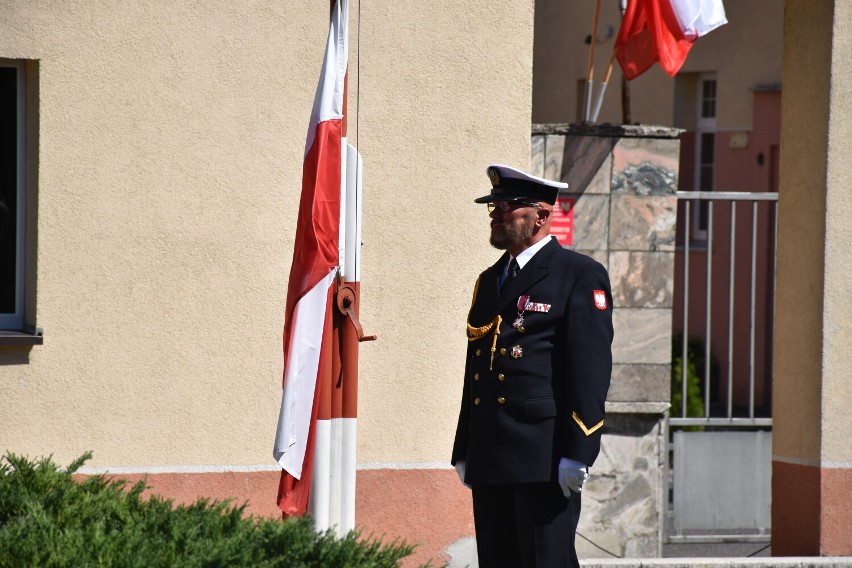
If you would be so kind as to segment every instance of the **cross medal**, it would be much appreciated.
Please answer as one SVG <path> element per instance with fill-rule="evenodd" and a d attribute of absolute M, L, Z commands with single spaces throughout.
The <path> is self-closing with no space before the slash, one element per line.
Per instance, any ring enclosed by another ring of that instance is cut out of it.
<path fill-rule="evenodd" d="M 514 321 L 512 325 L 515 328 L 520 330 L 524 324 L 524 313 L 529 302 L 530 296 L 520 296 L 517 303 L 518 316 Z"/>

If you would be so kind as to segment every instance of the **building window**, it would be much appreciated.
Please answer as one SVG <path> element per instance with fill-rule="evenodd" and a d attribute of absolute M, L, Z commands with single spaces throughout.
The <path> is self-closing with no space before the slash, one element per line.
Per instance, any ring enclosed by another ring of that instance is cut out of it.
<path fill-rule="evenodd" d="M 699 79 L 698 99 L 697 103 L 695 173 L 694 187 L 701 191 L 713 191 L 714 187 L 715 153 L 716 124 L 716 92 L 717 84 L 714 76 L 702 75 Z M 697 241 L 706 241 L 708 228 L 708 203 L 698 202 L 694 209 L 692 222 L 693 232 L 692 238 Z"/>
<path fill-rule="evenodd" d="M 24 330 L 24 315 L 25 203 L 24 161 L 25 157 L 25 63 L 0 59 L 0 330 Z"/>
<path fill-rule="evenodd" d="M 716 80 L 712 78 L 701 79 L 701 86 L 702 92 L 700 104 L 701 104 L 701 111 L 700 115 L 701 119 L 715 119 L 716 115 Z"/>

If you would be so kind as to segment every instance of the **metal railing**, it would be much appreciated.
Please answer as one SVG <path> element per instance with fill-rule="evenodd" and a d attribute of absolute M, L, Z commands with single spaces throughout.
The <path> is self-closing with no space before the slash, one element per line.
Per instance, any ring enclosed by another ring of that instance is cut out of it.
<path fill-rule="evenodd" d="M 666 542 L 765 542 L 769 537 L 769 496 L 771 448 L 771 328 L 774 315 L 775 259 L 777 252 L 777 193 L 678 191 L 682 238 L 678 239 L 676 256 L 681 260 L 680 285 L 676 291 L 676 306 L 682 301 L 682 319 L 674 322 L 680 340 L 680 404 L 672 408 L 668 422 L 671 475 L 664 480 L 664 488 L 670 499 L 665 534 Z M 703 491 L 719 467 L 739 479 L 736 490 L 719 493 Z M 701 384 L 701 414 L 693 403 L 691 417 L 688 410 L 690 381 Z M 756 378 L 758 339 L 762 344 L 760 376 L 762 388 L 760 413 L 756 411 Z M 711 386 L 711 365 L 718 360 L 718 383 Z M 690 364 L 690 328 L 696 339 L 703 339 L 703 345 L 693 343 Z M 689 281 L 703 274 L 705 282 Z M 698 368 L 703 349 L 703 370 Z M 693 222 L 699 227 L 694 240 Z M 719 397 L 711 406 L 711 396 Z M 687 374 L 693 364 L 692 378 Z"/>
<path fill-rule="evenodd" d="M 762 202 L 773 202 L 772 252 L 773 260 L 777 251 L 777 193 L 772 193 L 677 191 L 677 197 L 684 202 L 683 277 L 683 319 L 681 365 L 682 388 L 681 417 L 670 417 L 670 426 L 708 425 L 717 426 L 731 425 L 744 426 L 771 426 L 772 419 L 755 417 L 755 334 L 756 278 L 758 239 L 758 204 Z M 704 417 L 687 417 L 687 358 L 689 319 L 690 277 L 692 202 L 703 202 L 707 205 L 706 290 L 704 381 Z M 711 362 L 710 341 L 713 320 L 712 291 L 713 282 L 714 204 L 720 201 L 730 201 L 729 268 L 728 286 L 727 371 L 727 411 L 725 417 L 710 417 L 710 366 Z M 733 365 L 734 331 L 735 261 L 737 249 L 737 205 L 747 205 L 751 203 L 750 290 L 749 360 L 749 417 L 735 417 L 733 411 Z"/>

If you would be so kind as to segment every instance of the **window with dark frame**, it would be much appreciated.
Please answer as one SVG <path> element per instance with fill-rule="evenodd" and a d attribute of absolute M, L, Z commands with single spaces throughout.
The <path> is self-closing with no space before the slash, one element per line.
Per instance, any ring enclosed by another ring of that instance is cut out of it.
<path fill-rule="evenodd" d="M 716 110 L 716 99 L 717 83 L 715 77 L 705 76 L 700 79 L 698 98 L 698 115 L 696 126 L 696 177 L 694 187 L 700 191 L 714 191 Z M 706 241 L 709 221 L 708 204 L 699 201 L 694 209 L 692 239 L 696 241 Z"/>
<path fill-rule="evenodd" d="M 701 118 L 711 118 L 715 119 L 716 115 L 716 79 L 707 79 L 702 81 Z"/>
<path fill-rule="evenodd" d="M 16 268 L 17 236 L 18 177 L 17 166 L 17 94 L 18 70 L 14 67 L 0 67 L 0 313 L 7 314 L 16 312 L 17 272 Z"/>
<path fill-rule="evenodd" d="M 23 215 L 23 122 L 24 102 L 23 97 L 24 65 L 19 62 L 0 60 L 0 330 L 21 330 L 23 326 L 23 289 L 24 281 L 23 268 L 24 238 Z"/>

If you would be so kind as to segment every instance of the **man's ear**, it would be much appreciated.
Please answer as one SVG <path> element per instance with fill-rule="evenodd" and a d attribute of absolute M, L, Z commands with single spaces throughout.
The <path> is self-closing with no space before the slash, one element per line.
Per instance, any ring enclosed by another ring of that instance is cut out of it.
<path fill-rule="evenodd" d="M 549 218 L 552 214 L 552 210 L 541 207 L 537 211 L 537 215 L 536 224 L 539 226 L 543 225 Z"/>

